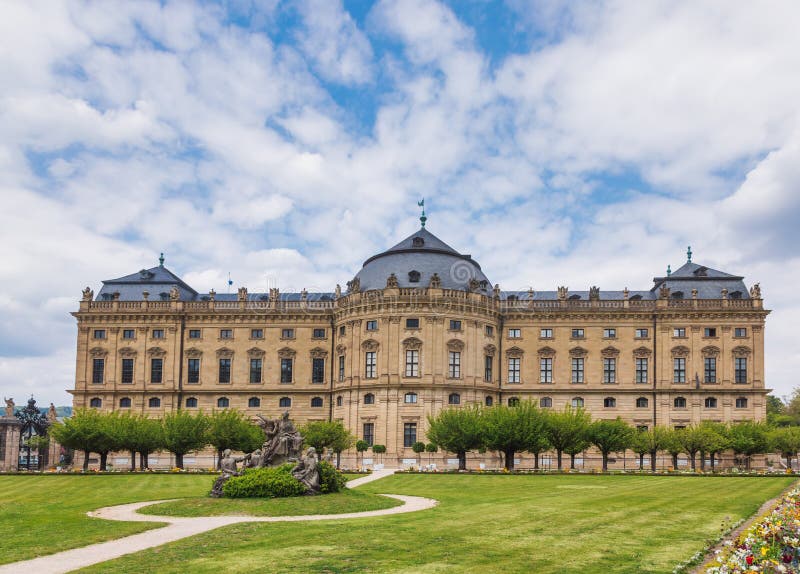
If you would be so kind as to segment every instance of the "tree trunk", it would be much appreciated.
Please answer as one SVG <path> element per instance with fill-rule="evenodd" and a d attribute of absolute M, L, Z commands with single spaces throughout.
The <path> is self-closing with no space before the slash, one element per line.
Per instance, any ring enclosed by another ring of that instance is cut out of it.
<path fill-rule="evenodd" d="M 712 452 L 710 454 L 710 463 L 711 471 L 714 472 L 715 468 L 715 454 L 716 453 Z"/>
<path fill-rule="evenodd" d="M 650 461 L 651 470 L 654 474 L 656 472 L 657 468 L 656 460 L 657 450 L 652 450 L 654 451 L 650 451 L 650 456 L 651 460 Z"/>
<path fill-rule="evenodd" d="M 223 456 L 223 449 L 217 449 L 217 467 L 216 465 L 217 470 L 221 469 L 221 464 Z"/>
<path fill-rule="evenodd" d="M 466 451 L 459 451 L 457 454 L 458 459 L 459 463 L 458 470 L 461 471 L 466 471 Z"/>
<path fill-rule="evenodd" d="M 706 455 L 705 451 L 701 450 L 700 453 L 700 471 L 701 469 L 704 473 L 706 469 Z"/>
<path fill-rule="evenodd" d="M 131 466 L 130 470 L 133 472 L 137 471 L 136 470 L 136 452 L 133 450 L 130 451 L 131 461 Z"/>
<path fill-rule="evenodd" d="M 84 454 L 83 469 L 84 472 L 88 471 L 89 460 L 90 452 L 87 450 L 83 450 Z"/>
<path fill-rule="evenodd" d="M 785 458 L 786 458 L 786 462 L 788 470 L 789 469 L 791 469 L 791 458 L 792 458 L 790 454 L 787 454 Z"/>
<path fill-rule="evenodd" d="M 145 452 L 140 452 L 139 455 L 139 463 L 140 469 L 144 471 L 148 468 L 149 463 L 148 461 L 149 453 Z"/>
<path fill-rule="evenodd" d="M 672 456 L 672 465 L 674 470 L 677 470 L 678 466 L 678 455 L 677 453 L 673 453 Z"/>
<path fill-rule="evenodd" d="M 570 456 L 570 469 L 573 470 L 575 469 L 575 459 L 576 455 L 573 453 L 571 453 Z"/>
<path fill-rule="evenodd" d="M 696 469 L 696 453 L 686 453 L 689 454 L 690 460 L 691 468 L 694 472 Z"/>
<path fill-rule="evenodd" d="M 337 450 L 336 455 L 336 468 L 339 469 L 340 467 L 341 452 Z M 363 452 L 362 454 L 362 462 L 363 460 Z"/>
<path fill-rule="evenodd" d="M 534 470 L 539 470 L 539 453 L 533 453 L 535 457 L 534 468 Z"/>
<path fill-rule="evenodd" d="M 515 450 L 504 450 L 505 460 L 505 468 L 510 471 L 514 469 L 514 460 Z"/>
<path fill-rule="evenodd" d="M 182 469 L 183 469 L 183 454 L 177 454 L 176 452 L 175 457 L 175 463 L 177 468 Z"/>
<path fill-rule="evenodd" d="M 557 468 L 559 471 L 562 470 L 562 452 L 561 450 L 557 450 Z"/>
<path fill-rule="evenodd" d="M 608 453 L 603 452 L 602 455 L 602 470 L 603 472 L 607 472 L 608 468 Z"/>
<path fill-rule="evenodd" d="M 100 469 L 101 471 L 105 471 L 107 467 L 107 464 L 108 452 L 102 452 L 104 453 L 100 453 Z"/>
<path fill-rule="evenodd" d="M 639 453 L 639 470 L 642 471 L 643 471 L 644 459 L 644 453 Z"/>

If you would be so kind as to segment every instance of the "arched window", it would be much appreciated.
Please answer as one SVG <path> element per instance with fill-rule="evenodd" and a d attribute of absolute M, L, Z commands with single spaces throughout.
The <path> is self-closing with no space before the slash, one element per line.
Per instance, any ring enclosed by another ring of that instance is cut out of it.
<path fill-rule="evenodd" d="M 337 396 L 336 401 L 336 405 L 337 407 L 341 407 L 343 404 L 343 400 L 342 396 Z"/>
<path fill-rule="evenodd" d="M 717 408 L 717 399 L 713 397 L 707 397 L 705 400 L 705 408 Z"/>
<path fill-rule="evenodd" d="M 649 402 L 647 398 L 645 397 L 640 397 L 636 399 L 636 407 L 639 408 L 647 408 Z"/>
<path fill-rule="evenodd" d="M 217 401 L 217 407 L 221 408 L 225 408 L 229 407 L 229 399 L 225 397 L 219 397 Z"/>
<path fill-rule="evenodd" d="M 574 408 L 583 408 L 584 406 L 584 399 L 581 397 L 573 397 L 571 401 L 571 406 Z"/>
<path fill-rule="evenodd" d="M 323 399 L 320 397 L 313 397 L 311 400 L 311 407 L 318 408 L 324 407 L 323 406 Z"/>
<path fill-rule="evenodd" d="M 615 408 L 616 406 L 616 399 L 612 397 L 607 397 L 605 398 L 604 399 L 604 408 Z"/>
<path fill-rule="evenodd" d="M 96 397 L 91 399 L 90 400 L 90 407 L 95 408 L 100 408 L 102 405 L 102 399 Z"/>
<path fill-rule="evenodd" d="M 364 404 L 367 405 L 371 405 L 375 404 L 375 395 L 371 393 L 368 393 L 364 395 Z"/>
<path fill-rule="evenodd" d="M 450 393 L 448 397 L 448 404 L 453 405 L 459 405 L 460 403 L 460 395 L 457 393 Z"/>
<path fill-rule="evenodd" d="M 686 399 L 683 397 L 676 397 L 674 400 L 674 408 L 686 408 Z"/>
<path fill-rule="evenodd" d="M 520 401 L 518 397 L 510 397 L 508 400 L 508 406 L 518 406 Z"/>
<path fill-rule="evenodd" d="M 747 408 L 748 404 L 748 399 L 745 397 L 737 397 L 735 403 L 735 407 L 738 408 Z"/>
<path fill-rule="evenodd" d="M 130 408 L 131 406 L 131 399 L 127 397 L 125 397 L 120 399 L 119 404 L 120 408 Z"/>
<path fill-rule="evenodd" d="M 412 392 L 413 393 L 406 393 L 404 397 L 404 402 L 410 404 L 418 403 L 417 402 L 417 394 Z"/>
<path fill-rule="evenodd" d="M 283 408 L 287 408 L 291 407 L 292 403 L 291 398 L 287 397 L 281 397 L 279 400 L 279 407 Z"/>
<path fill-rule="evenodd" d="M 186 399 L 186 403 L 185 403 L 187 408 L 197 408 L 198 404 L 198 399 L 194 397 L 190 397 Z"/>
<path fill-rule="evenodd" d="M 544 397 L 540 398 L 540 407 L 543 408 L 551 408 L 552 406 L 552 398 L 550 397 Z"/>
<path fill-rule="evenodd" d="M 251 408 L 255 408 L 260 407 L 261 402 L 259 397 L 252 397 L 248 399 L 248 407 Z"/>
<path fill-rule="evenodd" d="M 493 397 L 487 395 L 485 398 L 485 406 L 489 407 L 493 406 Z"/>
<path fill-rule="evenodd" d="M 420 280 L 420 272 L 416 271 L 417 270 L 413 270 L 408 273 L 409 281 L 410 282 L 414 283 L 418 283 Z"/>
<path fill-rule="evenodd" d="M 148 407 L 151 408 L 158 408 L 161 406 L 161 402 L 160 398 L 154 397 L 153 397 L 148 400 Z"/>

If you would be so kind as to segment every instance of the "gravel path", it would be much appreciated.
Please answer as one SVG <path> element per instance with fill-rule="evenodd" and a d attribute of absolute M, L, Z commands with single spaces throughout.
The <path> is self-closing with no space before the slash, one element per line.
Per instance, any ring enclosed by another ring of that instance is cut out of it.
<path fill-rule="evenodd" d="M 67 572 L 161 545 L 232 524 L 244 522 L 288 522 L 353 519 L 407 513 L 433 508 L 437 504 L 436 500 L 420 497 L 389 494 L 382 495 L 402 501 L 402 505 L 386 509 L 342 514 L 268 517 L 228 516 L 185 518 L 138 514 L 139 508 L 168 501 L 148 501 L 102 508 L 88 513 L 90 517 L 109 520 L 163 523 L 164 527 L 109 541 L 33 559 L 0 566 L 0 574 L 20 573 L 26 571 L 42 574 L 54 574 Z M 393 474 L 395 470 L 387 469 L 348 482 L 347 487 L 354 488 Z"/>

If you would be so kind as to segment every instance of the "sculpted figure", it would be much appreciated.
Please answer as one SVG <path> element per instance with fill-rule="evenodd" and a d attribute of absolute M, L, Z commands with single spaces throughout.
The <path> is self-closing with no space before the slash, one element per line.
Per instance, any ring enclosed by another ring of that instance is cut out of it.
<path fill-rule="evenodd" d="M 307 488 L 307 494 L 317 494 L 320 490 L 319 462 L 314 447 L 309 447 L 305 455 L 299 460 L 297 464 L 292 470 L 293 477 L 302 483 Z"/>
<path fill-rule="evenodd" d="M 303 440 L 293 423 L 289 418 L 289 412 L 285 411 L 280 419 L 265 419 L 259 415 L 260 420 L 259 424 L 265 432 L 265 441 L 262 448 L 261 466 L 269 466 L 293 459 L 299 455 Z"/>
<path fill-rule="evenodd" d="M 5 415 L 5 416 L 12 417 L 14 416 L 14 410 L 15 404 L 13 398 L 4 398 L 6 404 Z"/>
<path fill-rule="evenodd" d="M 210 495 L 213 497 L 223 497 L 223 485 L 233 476 L 238 476 L 239 474 L 237 467 L 237 462 L 248 461 L 252 455 L 248 454 L 243 457 L 234 457 L 229 449 L 223 450 L 223 457 L 220 466 L 221 474 L 214 483 Z"/>

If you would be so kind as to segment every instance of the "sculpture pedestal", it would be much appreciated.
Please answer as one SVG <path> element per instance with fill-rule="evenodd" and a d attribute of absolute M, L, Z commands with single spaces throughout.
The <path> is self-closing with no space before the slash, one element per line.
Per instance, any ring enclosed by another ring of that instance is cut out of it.
<path fill-rule="evenodd" d="M 21 423 L 16 417 L 0 416 L 0 472 L 14 472 L 18 470 L 18 466 L 20 443 L 20 437 Z"/>

